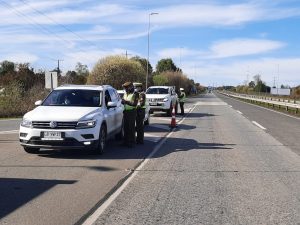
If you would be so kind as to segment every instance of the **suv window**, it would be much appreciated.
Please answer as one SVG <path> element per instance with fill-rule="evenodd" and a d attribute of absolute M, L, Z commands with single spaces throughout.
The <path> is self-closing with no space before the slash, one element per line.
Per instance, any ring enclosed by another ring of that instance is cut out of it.
<path fill-rule="evenodd" d="M 108 102 L 109 102 L 113 101 L 112 100 L 108 90 L 106 90 L 105 93 L 105 104 L 107 108 Z"/>
<path fill-rule="evenodd" d="M 112 101 L 115 102 L 119 101 L 118 100 L 118 97 L 113 89 L 109 89 L 109 93 Z"/>
<path fill-rule="evenodd" d="M 69 89 L 66 89 L 62 90 L 56 90 L 52 91 L 44 101 L 41 106 L 69 106 L 88 107 L 97 107 L 101 106 L 101 97 L 102 93 L 101 91 L 93 90 L 87 90 Z"/>
<path fill-rule="evenodd" d="M 149 88 L 146 92 L 146 94 L 169 94 L 169 88 Z"/>

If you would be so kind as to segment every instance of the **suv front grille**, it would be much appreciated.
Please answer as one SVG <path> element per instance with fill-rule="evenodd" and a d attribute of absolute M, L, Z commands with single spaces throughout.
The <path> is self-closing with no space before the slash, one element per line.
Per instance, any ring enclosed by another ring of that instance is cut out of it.
<path fill-rule="evenodd" d="M 77 122 L 53 122 L 56 123 L 56 126 L 51 126 L 52 121 L 33 121 L 32 124 L 33 128 L 44 129 L 75 129 L 77 124 Z"/>

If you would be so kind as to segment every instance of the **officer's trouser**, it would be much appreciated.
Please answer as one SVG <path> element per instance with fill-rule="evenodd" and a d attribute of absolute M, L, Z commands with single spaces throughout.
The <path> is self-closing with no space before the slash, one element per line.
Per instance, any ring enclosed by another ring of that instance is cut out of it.
<path fill-rule="evenodd" d="M 184 102 L 180 102 L 181 115 L 184 115 Z"/>
<path fill-rule="evenodd" d="M 124 111 L 124 140 L 125 144 L 130 145 L 134 145 L 135 143 L 135 125 L 136 115 L 136 111 L 135 109 L 133 110 L 128 110 Z"/>
<path fill-rule="evenodd" d="M 138 110 L 137 108 L 136 125 L 137 139 L 137 143 L 143 143 L 144 141 L 144 123 L 145 113 L 145 109 L 143 108 L 139 108 Z"/>

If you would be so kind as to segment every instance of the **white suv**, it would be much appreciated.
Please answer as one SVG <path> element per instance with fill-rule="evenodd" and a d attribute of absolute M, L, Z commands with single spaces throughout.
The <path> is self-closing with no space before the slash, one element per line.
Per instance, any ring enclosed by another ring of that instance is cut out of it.
<path fill-rule="evenodd" d="M 152 111 L 163 111 L 167 113 L 167 115 L 171 116 L 173 106 L 175 106 L 175 110 L 177 113 L 178 103 L 178 97 L 175 91 L 175 88 L 171 86 L 152 86 L 147 89 L 146 94 L 147 101 L 149 102 L 151 112 Z"/>
<path fill-rule="evenodd" d="M 104 151 L 107 139 L 113 136 L 122 137 L 123 133 L 123 106 L 120 98 L 115 89 L 107 85 L 99 86 L 73 85 L 59 87 L 52 91 L 44 101 L 38 101 L 35 103 L 38 107 L 31 111 L 25 114 L 21 123 L 19 136 L 20 142 L 26 152 L 31 153 L 35 153 L 39 152 L 40 148 L 53 149 L 91 149 L 100 154 Z"/>

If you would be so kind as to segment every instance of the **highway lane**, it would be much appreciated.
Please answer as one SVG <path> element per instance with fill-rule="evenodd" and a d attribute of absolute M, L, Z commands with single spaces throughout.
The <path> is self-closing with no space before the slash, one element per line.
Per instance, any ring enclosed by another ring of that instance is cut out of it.
<path fill-rule="evenodd" d="M 288 115 L 286 115 L 261 107 L 247 103 L 219 94 L 216 95 L 231 106 L 236 110 L 240 112 L 251 121 L 255 121 L 263 127 L 266 128 L 266 132 L 270 134 L 280 142 L 291 149 L 300 156 L 300 118 L 294 118 Z"/>
<path fill-rule="evenodd" d="M 19 128 L 19 124 L 20 126 L 21 119 L 2 119 L 4 120 L 0 120 L 0 133 L 3 132 L 7 131 L 18 130 Z"/>
<path fill-rule="evenodd" d="M 291 150 L 290 146 L 286 146 L 256 125 L 218 98 L 211 94 L 199 99 L 196 107 L 173 134 L 166 141 L 157 153 L 150 158 L 147 164 L 134 173 L 134 177 L 116 198 L 110 200 L 108 208 L 96 216 L 96 224 L 194 224 L 259 224 L 270 225 L 277 224 L 294 225 L 300 223 L 300 157 Z"/>
<path fill-rule="evenodd" d="M 19 127 L 19 120 L 3 120 L 0 124 L 0 169 L 0 224 L 20 224 L 24 225 L 29 224 L 73 224 L 78 222 L 92 211 L 94 206 L 98 204 L 109 195 L 114 188 L 131 173 L 131 169 L 139 165 L 148 154 L 152 151 L 162 138 L 169 133 L 170 117 L 167 117 L 163 114 L 157 113 L 151 117 L 151 125 L 146 127 L 145 141 L 145 145 L 130 149 L 118 146 L 120 143 L 113 140 L 108 142 L 108 148 L 106 153 L 100 156 L 92 155 L 87 154 L 81 151 L 51 151 L 43 150 L 39 155 L 29 154 L 25 153 L 18 142 L 18 134 L 13 131 Z M 187 108 L 193 105 L 188 103 Z M 11 130 L 14 132 L 2 132 Z M 178 122 L 181 117 L 177 117 Z"/>

